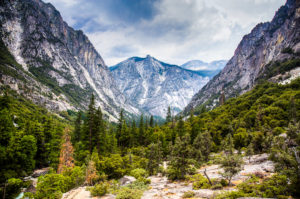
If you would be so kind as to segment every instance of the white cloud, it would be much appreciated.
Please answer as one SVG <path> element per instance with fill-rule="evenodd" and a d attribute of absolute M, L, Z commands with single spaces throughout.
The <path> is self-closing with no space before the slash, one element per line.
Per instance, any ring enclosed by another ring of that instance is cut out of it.
<path fill-rule="evenodd" d="M 229 59 L 233 54 L 239 42 L 245 34 L 249 33 L 254 26 L 258 23 L 271 20 L 278 8 L 285 3 L 285 0 L 180 0 L 161 0 L 154 3 L 155 15 L 149 19 L 143 19 L 135 23 L 127 23 L 117 18 L 110 17 L 119 13 L 107 13 L 109 10 L 97 7 L 93 8 L 93 4 L 87 2 L 89 1 L 79 0 L 74 1 L 68 0 L 62 0 L 67 3 L 64 7 L 58 0 L 50 0 L 61 11 L 63 16 L 68 23 L 75 24 L 75 22 L 83 18 L 88 20 L 81 26 L 104 59 L 107 65 L 113 65 L 132 56 L 144 56 L 148 54 L 166 62 L 176 64 L 181 64 L 189 60 L 198 59 L 209 61 L 220 59 Z"/>

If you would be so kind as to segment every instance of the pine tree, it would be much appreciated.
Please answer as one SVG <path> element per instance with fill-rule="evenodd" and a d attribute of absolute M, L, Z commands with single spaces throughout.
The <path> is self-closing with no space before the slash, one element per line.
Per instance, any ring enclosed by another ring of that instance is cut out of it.
<path fill-rule="evenodd" d="M 131 126 L 130 137 L 130 146 L 132 147 L 137 146 L 137 142 L 138 142 L 137 138 L 138 138 L 137 134 L 137 130 L 135 121 L 134 119 Z"/>
<path fill-rule="evenodd" d="M 204 158 L 202 154 L 202 151 L 204 151 L 204 146 L 203 139 L 204 139 L 202 135 L 200 134 L 194 139 L 193 146 L 193 158 L 197 161 L 199 162 L 203 161 Z"/>
<path fill-rule="evenodd" d="M 118 146 L 119 146 L 121 145 L 120 140 L 121 135 L 122 131 L 124 118 L 123 113 L 123 109 L 121 109 L 119 116 L 118 124 L 116 133 L 116 137 Z"/>
<path fill-rule="evenodd" d="M 95 114 L 96 110 L 95 109 L 95 98 L 93 94 L 92 94 L 90 102 L 88 109 L 87 118 L 88 123 L 88 127 L 89 143 L 88 141 L 89 145 L 89 149 L 91 155 L 93 147 L 93 143 L 92 141 L 95 128 Z"/>
<path fill-rule="evenodd" d="M 159 140 L 158 143 L 155 144 L 153 143 L 149 145 L 149 151 L 147 157 L 149 159 L 147 167 L 148 170 L 150 175 L 152 175 L 158 172 L 159 167 L 159 163 L 160 165 L 162 158 L 161 143 Z"/>
<path fill-rule="evenodd" d="M 221 161 L 221 167 L 222 167 L 224 171 L 222 174 L 222 176 L 226 178 L 228 180 L 229 186 L 231 183 L 232 177 L 242 170 L 243 162 L 242 156 L 238 154 L 234 154 L 234 147 L 233 140 L 231 134 L 228 134 L 225 140 L 226 144 L 225 145 L 225 155 Z"/>
<path fill-rule="evenodd" d="M 172 148 L 171 154 L 171 158 L 170 163 L 169 162 L 171 172 L 168 173 L 168 177 L 172 179 L 184 179 L 186 174 L 188 173 L 188 170 L 191 163 L 192 150 L 190 144 L 190 138 L 189 133 L 181 138 L 179 137 L 176 138 L 175 144 Z"/>
<path fill-rule="evenodd" d="M 206 161 L 206 163 L 209 159 L 209 155 L 212 149 L 212 138 L 209 132 L 208 131 L 204 131 L 206 132 L 201 133 L 196 137 L 197 143 L 196 145 L 198 146 L 204 161 Z"/>
<path fill-rule="evenodd" d="M 139 141 L 140 145 L 144 145 L 145 143 L 145 135 L 144 128 L 144 124 L 143 113 L 140 117 L 139 130 Z"/>
<path fill-rule="evenodd" d="M 181 137 L 185 135 L 186 133 L 185 124 L 181 115 L 180 117 L 176 128 L 178 136 Z"/>
<path fill-rule="evenodd" d="M 171 122 L 172 120 L 171 108 L 169 105 L 166 118 L 166 123 L 165 121 L 166 124 Z"/>
<path fill-rule="evenodd" d="M 102 152 L 100 151 L 104 152 L 105 148 L 106 139 L 105 132 L 105 127 L 103 118 L 101 110 L 99 106 L 98 108 L 95 115 L 95 136 L 93 138 L 93 144 L 94 142 L 93 148 L 96 143 L 97 146 L 97 150 L 99 155 Z"/>
<path fill-rule="evenodd" d="M 153 115 L 151 115 L 149 124 L 152 129 L 154 126 L 154 120 Z"/>
<path fill-rule="evenodd" d="M 234 144 L 233 139 L 231 135 L 232 134 L 228 134 L 222 144 L 223 146 L 223 150 L 224 148 L 225 153 L 232 154 L 234 153 Z"/>

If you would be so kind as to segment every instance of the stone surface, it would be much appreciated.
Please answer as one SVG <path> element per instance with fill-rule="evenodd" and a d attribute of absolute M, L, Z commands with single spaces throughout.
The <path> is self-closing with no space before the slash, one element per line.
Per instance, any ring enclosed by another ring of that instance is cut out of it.
<path fill-rule="evenodd" d="M 135 178 L 131 176 L 126 176 L 122 177 L 119 181 L 120 185 L 123 186 L 130 184 L 135 181 L 136 181 L 136 178 Z"/>
<path fill-rule="evenodd" d="M 297 0 L 288 0 L 286 4 L 280 8 L 271 22 L 263 23 L 258 24 L 248 35 L 244 36 L 242 40 L 235 51 L 234 56 L 229 61 L 223 70 L 205 85 L 193 98 L 189 104 L 185 109 L 184 114 L 187 114 L 193 108 L 204 103 L 210 99 L 212 102 L 209 107 L 210 108 L 217 105 L 217 100 L 222 90 L 224 91 L 226 98 L 234 97 L 238 94 L 241 94 L 251 89 L 257 83 L 256 78 L 264 73 L 265 67 L 269 62 L 280 61 L 297 57 L 299 58 L 299 54 L 295 53 L 291 54 L 282 52 L 284 48 L 292 48 L 296 53 L 299 49 L 300 43 L 300 30 L 299 32 L 300 24 L 300 2 Z"/>
<path fill-rule="evenodd" d="M 145 112 L 159 117 L 165 118 L 167 111 L 169 105 L 172 109 L 173 114 L 176 114 L 186 106 L 194 94 L 209 81 L 209 76 L 200 76 L 197 72 L 184 69 L 178 66 L 164 63 L 148 55 L 146 58 L 133 57 L 118 64 L 110 68 L 113 76 L 120 90 L 129 100 L 133 104 L 135 104 Z"/>
<path fill-rule="evenodd" d="M 14 57 L 17 62 L 22 65 L 24 70 L 22 76 L 31 76 L 34 81 L 30 83 L 38 87 L 37 81 L 45 87 L 51 87 L 47 93 L 41 91 L 35 95 L 41 98 L 40 104 L 53 108 L 51 103 L 56 101 L 51 99 L 61 90 L 62 94 L 58 96 L 58 101 L 65 101 L 63 106 L 55 105 L 59 106 L 60 110 L 75 109 L 73 108 L 82 109 L 87 107 L 91 93 L 95 93 L 96 102 L 110 119 L 115 121 L 121 108 L 130 113 L 139 114 L 139 110 L 130 105 L 130 104 L 118 89 L 114 81 L 108 68 L 101 57 L 87 37 L 82 31 L 77 31 L 70 27 L 63 20 L 59 12 L 49 3 L 45 3 L 40 0 L 17 0 L 13 1 L 9 0 L 0 4 L 0 21 L 1 27 L 0 35 L 5 45 Z M 17 84 L 13 84 L 11 88 L 18 91 L 24 89 L 23 87 L 17 87 Z M 18 73 L 19 68 L 11 65 Z"/>

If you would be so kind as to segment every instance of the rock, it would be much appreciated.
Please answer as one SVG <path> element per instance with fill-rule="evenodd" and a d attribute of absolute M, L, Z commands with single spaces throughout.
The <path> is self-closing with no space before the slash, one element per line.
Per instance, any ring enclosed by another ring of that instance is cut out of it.
<path fill-rule="evenodd" d="M 32 177 L 35 178 L 39 177 L 39 176 L 47 174 L 49 171 L 50 167 L 46 167 L 48 168 L 44 168 L 36 170 L 33 172 Z"/>
<path fill-rule="evenodd" d="M 125 112 L 136 114 L 140 114 L 139 110 L 128 103 L 124 95 L 119 91 L 115 82 L 108 68 L 100 55 L 84 33 L 79 30 L 75 30 L 69 26 L 63 19 L 58 10 L 51 3 L 45 3 L 41 0 L 15 0 L 11 1 L 3 1 L 0 5 L 0 36 L 8 50 L 22 67 L 17 67 L 10 63 L 3 63 L 9 69 L 19 74 L 16 79 L 24 83 L 19 86 L 18 82 L 7 83 L 14 90 L 24 93 L 29 93 L 29 99 L 34 97 L 33 102 L 46 107 L 54 109 L 60 108 L 59 111 L 71 109 L 85 109 L 88 105 L 89 100 L 91 93 L 95 93 L 95 100 L 110 121 L 117 121 L 120 109 L 123 108 Z M 32 90 L 29 89 L 25 83 L 29 82 L 30 87 L 37 87 Z M 49 92 L 42 92 L 45 87 L 48 88 Z M 7 76 L 11 77 L 10 72 L 0 77 Z"/>
<path fill-rule="evenodd" d="M 110 68 L 113 76 L 120 90 L 133 104 L 137 104 L 144 111 L 164 118 L 167 113 L 167 107 L 171 105 L 173 114 L 176 114 L 186 106 L 191 99 L 193 95 L 209 81 L 209 77 L 200 75 L 198 72 L 185 69 L 178 66 L 164 63 L 148 55 L 146 58 L 132 57 Z"/>
<path fill-rule="evenodd" d="M 136 178 L 135 178 L 131 176 L 126 176 L 122 177 L 119 181 L 120 185 L 123 186 L 130 184 L 135 181 L 136 181 Z"/>
<path fill-rule="evenodd" d="M 253 88 L 258 82 L 260 78 L 264 79 L 271 78 L 264 76 L 269 69 L 267 65 L 272 62 L 278 61 L 282 62 L 286 59 L 299 58 L 299 55 L 295 54 L 284 53 L 284 49 L 291 48 L 298 52 L 300 48 L 300 43 L 298 38 L 300 37 L 299 14 L 298 10 L 300 5 L 298 0 L 288 0 L 285 5 L 278 10 L 271 22 L 261 23 L 256 26 L 249 34 L 244 36 L 235 51 L 234 55 L 228 62 L 224 69 L 204 86 L 192 99 L 188 106 L 184 110 L 183 114 L 186 115 L 193 109 L 202 104 L 204 104 L 209 101 L 207 108 L 212 108 L 217 105 L 214 101 L 218 99 L 222 91 L 224 91 L 226 100 L 227 99 L 246 92 Z M 271 75 L 277 75 L 277 72 Z"/>

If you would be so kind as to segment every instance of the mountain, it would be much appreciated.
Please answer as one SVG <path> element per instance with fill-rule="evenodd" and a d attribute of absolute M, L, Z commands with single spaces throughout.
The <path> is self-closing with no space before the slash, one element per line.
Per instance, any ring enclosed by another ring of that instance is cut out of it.
<path fill-rule="evenodd" d="M 184 114 L 186 114 L 193 108 L 199 107 L 201 105 L 205 105 L 211 108 L 212 107 L 218 104 L 219 97 L 223 91 L 226 98 L 233 97 L 249 90 L 259 82 L 266 80 L 279 81 L 299 76 L 300 58 L 299 60 L 300 50 L 300 1 L 296 0 L 288 0 L 285 5 L 278 10 L 271 22 L 263 23 L 258 24 L 248 35 L 244 36 L 242 40 L 235 51 L 234 55 L 229 61 L 221 72 L 211 80 L 194 96 L 189 104 L 184 110 Z"/>
<path fill-rule="evenodd" d="M 177 113 L 183 109 L 188 103 L 193 95 L 203 86 L 208 82 L 209 78 L 200 76 L 200 75 L 193 71 L 185 69 L 175 65 L 170 65 L 162 62 L 148 55 L 146 58 L 134 57 L 128 59 L 110 68 L 110 69 L 119 89 L 133 104 L 138 104 L 143 111 L 156 116 L 165 117 L 168 106 L 171 106 L 174 112 Z"/>
<path fill-rule="evenodd" d="M 1 85 L 9 85 L 14 90 L 32 100 L 36 103 L 41 104 L 53 111 L 61 111 L 71 109 L 85 109 L 88 105 L 91 94 L 94 93 L 97 103 L 111 120 L 115 120 L 121 108 L 124 108 L 127 113 L 138 114 L 139 110 L 130 105 L 122 94 L 118 89 L 108 68 L 101 57 L 87 37 L 82 31 L 71 28 L 62 18 L 59 12 L 49 3 L 45 3 L 40 0 L 9 0 L 0 2 L 1 46 L 3 55 L 1 61 Z"/>
<path fill-rule="evenodd" d="M 227 60 L 219 60 L 208 63 L 200 60 L 191 60 L 193 61 L 189 61 L 182 65 L 181 66 L 181 67 L 186 69 L 195 71 L 200 75 L 209 77 L 210 79 L 214 77 L 216 75 L 223 69 L 227 62 Z"/>
<path fill-rule="evenodd" d="M 209 63 L 201 61 L 202 60 L 191 60 L 193 61 L 189 61 L 182 65 L 180 66 L 183 68 L 191 70 L 198 71 L 202 70 L 205 71 L 209 71 L 222 70 L 228 61 L 226 60 L 220 60 L 209 62 Z"/>

